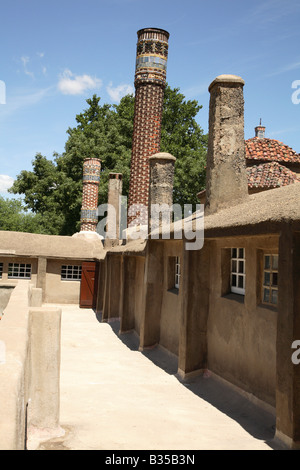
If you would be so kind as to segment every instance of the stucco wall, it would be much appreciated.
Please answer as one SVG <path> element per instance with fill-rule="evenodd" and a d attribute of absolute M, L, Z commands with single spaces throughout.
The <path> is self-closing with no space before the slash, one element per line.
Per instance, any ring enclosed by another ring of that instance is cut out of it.
<path fill-rule="evenodd" d="M 105 284 L 105 274 L 106 276 L 105 267 L 105 262 L 100 260 L 99 265 L 99 274 L 97 292 L 97 302 L 96 309 L 97 313 L 102 313 L 103 309 L 104 296 Z"/>
<path fill-rule="evenodd" d="M 141 326 L 141 314 L 143 306 L 144 286 L 144 277 L 145 257 L 136 257 L 135 269 L 135 283 L 134 281 L 135 289 L 135 294 L 134 317 L 134 327 L 135 331 L 139 334 Z"/>
<path fill-rule="evenodd" d="M 74 304 L 79 303 L 80 291 L 80 281 L 77 280 L 73 281 L 66 280 L 68 281 L 61 280 L 61 269 L 62 265 L 82 265 L 82 260 L 63 260 L 47 259 L 47 267 L 44 298 L 44 303 L 59 303 Z"/>
<path fill-rule="evenodd" d="M 139 334 L 141 326 L 144 295 L 144 276 L 145 258 L 142 256 L 126 256 L 123 257 L 123 295 L 121 309 L 121 331 L 124 332 L 133 329 Z"/>
<path fill-rule="evenodd" d="M 41 293 L 37 296 L 39 289 L 34 288 L 28 281 L 18 282 L 12 293 L 0 323 L 0 381 L 1 385 L 0 416 L 0 450 L 24 450 L 26 446 L 27 427 L 35 426 L 57 430 L 59 414 L 59 375 L 60 353 L 60 325 L 61 309 L 55 308 L 31 307 L 32 301 L 36 302 L 38 296 L 41 302 Z M 40 386 L 46 383 L 50 386 Z"/>
<path fill-rule="evenodd" d="M 276 370 L 276 338 L 277 310 L 260 304 L 260 260 L 263 253 L 271 252 L 276 253 L 278 249 L 278 237 L 267 237 L 237 238 L 219 240 L 211 243 L 210 260 L 210 292 L 207 336 L 208 350 L 208 368 L 219 375 L 272 405 L 275 404 Z M 232 247 L 244 247 L 246 259 L 246 285 L 245 296 L 233 295 L 227 295 L 224 291 L 224 278 L 226 271 L 224 264 L 224 250 Z"/>
<path fill-rule="evenodd" d="M 30 264 L 32 265 L 31 272 L 31 276 L 30 283 L 35 286 L 37 281 L 37 268 L 38 262 L 37 258 L 24 257 L 4 256 L 0 258 L 0 263 L 3 263 L 3 269 L 2 278 L 0 278 L 0 285 L 2 284 L 13 283 L 18 283 L 16 282 L 24 280 L 22 279 L 9 279 L 8 276 L 8 267 L 9 263 L 21 263 Z"/>
<path fill-rule="evenodd" d="M 0 319 L 3 312 L 9 301 L 10 297 L 11 294 L 14 288 L 14 286 L 6 285 L 2 284 L 1 286 L 0 284 Z"/>
<path fill-rule="evenodd" d="M 170 273 L 169 262 L 169 258 L 181 257 L 182 243 L 181 241 L 173 241 L 171 242 L 164 242 L 164 282 L 162 296 L 162 300 L 160 324 L 160 344 L 171 352 L 177 355 L 178 353 L 180 320 L 181 306 L 181 297 L 182 289 L 180 285 L 179 289 L 174 289 L 173 283 L 173 279 L 172 279 L 175 273 Z"/>

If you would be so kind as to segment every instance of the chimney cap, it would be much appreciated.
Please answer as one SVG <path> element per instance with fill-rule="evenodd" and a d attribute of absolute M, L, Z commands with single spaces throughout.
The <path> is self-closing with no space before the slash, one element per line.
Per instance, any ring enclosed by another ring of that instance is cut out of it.
<path fill-rule="evenodd" d="M 220 75 L 213 80 L 208 89 L 210 91 L 213 86 L 217 84 L 224 83 L 222 84 L 230 83 L 237 84 L 241 84 L 242 86 L 246 83 L 245 82 L 241 77 L 235 75 L 227 74 L 224 74 Z"/>
<path fill-rule="evenodd" d="M 110 172 L 109 174 L 109 178 L 112 179 L 122 179 L 122 175 L 123 177 L 122 173 Z"/>
<path fill-rule="evenodd" d="M 137 31 L 137 35 L 140 36 L 140 34 L 144 33 L 145 32 L 149 32 L 160 33 L 165 34 L 169 39 L 170 34 L 169 32 L 163 29 L 159 28 L 155 28 L 151 27 L 153 28 L 143 28 Z"/>
<path fill-rule="evenodd" d="M 164 152 L 160 152 L 155 154 L 149 157 L 149 160 L 163 160 L 176 161 L 176 158 L 172 155 L 169 153 Z"/>

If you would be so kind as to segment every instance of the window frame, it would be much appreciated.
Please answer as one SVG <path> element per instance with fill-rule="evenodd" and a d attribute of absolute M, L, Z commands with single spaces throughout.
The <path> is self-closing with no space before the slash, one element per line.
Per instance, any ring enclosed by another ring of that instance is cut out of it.
<path fill-rule="evenodd" d="M 236 294 L 241 295 L 245 295 L 246 279 L 246 255 L 244 247 L 232 247 L 230 254 L 230 292 Z M 243 278 L 243 287 L 239 287 L 239 280 Z M 240 270 L 241 262 L 243 267 L 242 271 Z M 233 277 L 234 275 L 236 280 L 233 284 Z M 234 256 L 234 250 L 236 250 L 236 256 Z M 234 270 L 234 262 L 236 266 Z M 242 257 L 241 255 L 241 251 L 242 249 Z"/>
<path fill-rule="evenodd" d="M 278 304 L 278 261 L 279 261 L 278 257 L 278 253 L 268 252 L 263 254 L 262 270 L 261 289 L 261 303 L 266 306 L 277 308 Z M 272 302 L 272 292 L 277 292 L 276 303 Z M 269 290 L 269 300 L 265 300 L 265 290 Z M 266 278 L 265 275 L 267 272 L 270 276 L 269 283 L 265 282 Z M 265 261 L 266 261 L 266 257 L 270 257 L 269 267 L 267 267 Z M 274 274 L 277 274 L 276 278 L 277 284 L 273 284 Z M 275 267 L 273 265 L 273 258 L 277 259 Z"/>
<path fill-rule="evenodd" d="M 30 263 L 18 263 L 10 262 L 12 263 L 8 263 L 8 273 L 7 275 L 8 279 L 31 279 L 32 273 L 32 264 Z M 23 272 L 20 270 L 24 269 L 24 271 Z M 25 275 L 21 275 L 22 272 Z"/>
<path fill-rule="evenodd" d="M 61 265 L 61 280 L 62 282 L 67 281 L 81 281 L 82 273 L 82 265 Z M 63 277 L 63 271 L 65 271 L 65 273 L 64 273 L 66 277 Z M 77 273 L 73 272 L 77 270 Z M 77 268 L 76 270 L 73 268 Z M 66 276 L 71 276 L 69 277 Z"/>
<path fill-rule="evenodd" d="M 180 286 L 181 272 L 181 267 L 180 258 L 181 257 L 177 256 L 175 258 L 175 267 L 174 284 L 174 288 L 179 290 Z"/>

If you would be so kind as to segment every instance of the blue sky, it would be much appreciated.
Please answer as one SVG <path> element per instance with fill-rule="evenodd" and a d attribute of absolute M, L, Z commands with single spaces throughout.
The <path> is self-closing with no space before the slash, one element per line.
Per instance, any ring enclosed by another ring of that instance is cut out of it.
<path fill-rule="evenodd" d="M 75 116 L 87 108 L 86 100 L 95 93 L 101 97 L 101 103 L 117 103 L 122 95 L 133 91 L 137 30 L 146 27 L 157 27 L 165 29 L 170 33 L 167 81 L 172 88 L 178 87 L 187 99 L 196 99 L 203 107 L 196 118 L 203 130 L 208 131 L 209 84 L 217 76 L 224 73 L 240 75 L 245 81 L 245 138 L 254 137 L 254 128 L 261 119 L 266 128 L 266 137 L 277 139 L 292 147 L 295 151 L 300 152 L 300 0 L 215 0 L 211 2 L 199 0 L 50 0 L 2 0 L 0 6 L 1 27 L 0 34 L 0 194 L 6 195 L 4 191 L 22 170 L 31 170 L 34 157 L 39 152 L 51 159 L 54 152 L 62 153 L 67 139 L 67 129 L 76 125 Z M 4 97 L 3 83 L 6 89 Z"/>

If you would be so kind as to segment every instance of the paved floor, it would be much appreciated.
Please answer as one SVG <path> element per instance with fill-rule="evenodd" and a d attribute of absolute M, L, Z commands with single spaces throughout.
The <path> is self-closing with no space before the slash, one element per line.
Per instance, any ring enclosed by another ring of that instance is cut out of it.
<path fill-rule="evenodd" d="M 270 450 L 277 448 L 273 442 L 275 423 L 274 416 L 259 408 L 239 394 L 211 376 L 195 378 L 187 383 L 182 383 L 176 378 L 177 364 L 176 358 L 160 348 L 139 352 L 136 334 L 130 333 L 118 336 L 118 322 L 101 323 L 91 309 L 80 309 L 73 306 L 64 306 L 62 316 L 61 397 L 60 422 L 65 434 L 42 443 L 37 448 L 41 450 L 140 450 L 214 450 L 218 449 L 253 450 Z"/>

